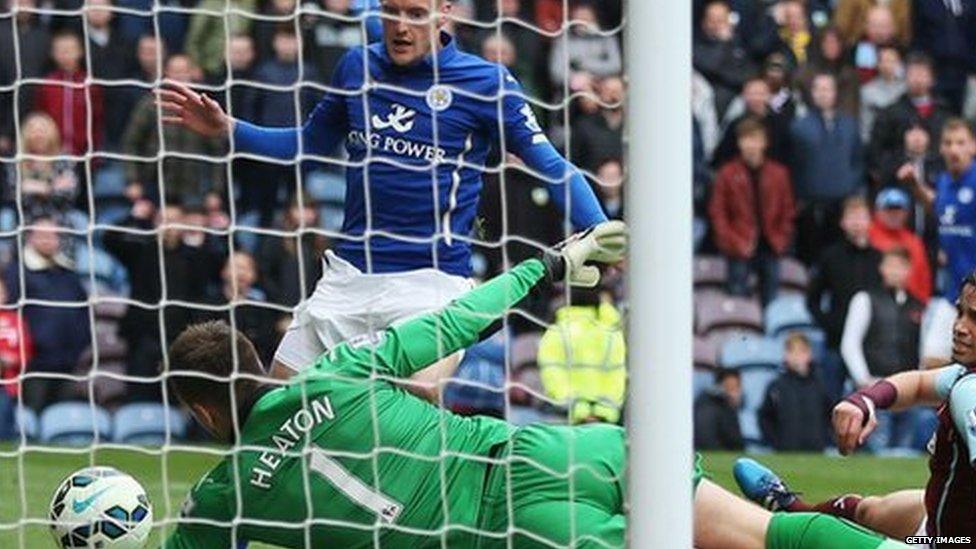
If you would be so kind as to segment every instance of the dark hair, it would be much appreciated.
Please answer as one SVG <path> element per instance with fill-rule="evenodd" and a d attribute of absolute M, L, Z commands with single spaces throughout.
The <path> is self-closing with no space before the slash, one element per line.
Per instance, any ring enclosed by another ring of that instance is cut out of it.
<path fill-rule="evenodd" d="M 976 270 L 972 271 L 963 279 L 960 289 L 964 289 L 967 286 L 971 286 L 976 287 Z"/>
<path fill-rule="evenodd" d="M 719 384 L 723 382 L 725 379 L 730 377 L 741 378 L 740 372 L 736 369 L 732 368 L 717 368 L 714 373 L 715 382 Z"/>
<path fill-rule="evenodd" d="M 746 117 L 736 127 L 736 131 L 735 131 L 737 139 L 741 139 L 747 136 L 759 133 L 762 133 L 765 138 L 767 136 L 766 127 L 761 121 L 753 117 Z"/>
<path fill-rule="evenodd" d="M 169 347 L 169 369 L 166 373 L 170 390 L 184 403 L 204 405 L 216 414 L 230 414 L 232 410 L 230 392 L 232 387 L 238 403 L 256 391 L 260 384 L 257 378 L 265 374 L 256 350 L 250 340 L 238 330 L 236 334 L 225 321 L 210 321 L 190 326 L 183 331 Z M 232 347 L 233 342 L 236 348 L 236 363 Z"/>
<path fill-rule="evenodd" d="M 905 66 L 918 65 L 926 67 L 930 71 L 934 72 L 934 64 L 932 58 L 921 52 L 916 51 L 909 53 L 905 60 Z"/>
<path fill-rule="evenodd" d="M 855 194 L 847 197 L 843 200 L 841 210 L 841 216 L 847 213 L 850 209 L 861 208 L 867 209 L 869 212 L 871 208 L 865 197 L 859 194 Z"/>
<path fill-rule="evenodd" d="M 296 32 L 294 26 L 290 23 L 284 22 L 275 26 L 273 36 L 286 35 L 290 37 L 296 37 Z"/>
<path fill-rule="evenodd" d="M 911 261 L 911 256 L 909 252 L 905 247 L 899 246 L 895 246 L 890 248 L 883 252 L 883 257 L 891 256 L 900 258 L 910 263 Z"/>

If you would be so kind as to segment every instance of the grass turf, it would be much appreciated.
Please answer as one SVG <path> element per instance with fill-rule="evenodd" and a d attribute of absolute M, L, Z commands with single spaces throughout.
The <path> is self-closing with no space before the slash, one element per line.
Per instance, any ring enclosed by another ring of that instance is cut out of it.
<path fill-rule="evenodd" d="M 16 446 L 0 446 L 0 548 L 34 548 L 55 547 L 45 522 L 52 492 L 61 480 L 73 471 L 92 464 L 113 466 L 135 476 L 147 490 L 154 505 L 155 521 L 177 518 L 183 498 L 194 482 L 219 459 L 213 452 L 170 450 L 165 457 L 156 449 L 66 449 L 30 448 L 18 455 Z M 925 459 L 832 458 L 819 455 L 770 455 L 759 458 L 790 481 L 791 487 L 804 493 L 805 498 L 814 501 L 849 492 L 872 494 L 923 486 L 927 476 Z M 705 466 L 715 482 L 737 493 L 731 474 L 731 467 L 737 455 L 725 453 L 705 454 Z M 148 547 L 157 546 L 167 526 L 157 526 Z"/>

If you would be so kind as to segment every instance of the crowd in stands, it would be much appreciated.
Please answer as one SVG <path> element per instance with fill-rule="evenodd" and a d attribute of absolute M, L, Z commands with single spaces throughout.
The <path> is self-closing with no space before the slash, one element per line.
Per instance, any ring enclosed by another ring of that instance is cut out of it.
<path fill-rule="evenodd" d="M 706 448 L 824 451 L 834 445 L 827 431 L 831 406 L 847 392 L 903 370 L 949 363 L 953 306 L 963 277 L 976 267 L 976 176 L 973 122 L 976 117 L 976 0 L 698 0 L 694 1 L 693 86 L 696 269 L 695 410 L 696 446 Z M 881 453 L 923 450 L 933 427 L 931 410 L 879 414 L 879 436 L 873 438 L 868 450 Z"/>
<path fill-rule="evenodd" d="M 302 122 L 321 96 L 341 55 L 365 39 L 357 0 L 235 0 L 225 21 L 223 0 L 0 0 L 0 257 L 3 275 L 0 291 L 0 439 L 17 436 L 13 417 L 31 410 L 38 413 L 58 401 L 76 399 L 112 409 L 124 403 L 165 401 L 159 374 L 164 348 L 188 323 L 233 315 L 236 327 L 252 338 L 263 359 L 269 360 L 289 320 L 289 310 L 311 292 L 321 272 L 321 253 L 341 236 L 344 183 L 340 163 L 309 161 L 286 164 L 229 156 L 231 145 L 161 121 L 152 90 L 163 79 L 182 82 L 206 91 L 236 117 L 269 126 L 293 126 Z M 508 67 L 536 102 L 561 106 L 551 110 L 535 107 L 553 143 L 586 172 L 611 218 L 623 215 L 623 105 L 627 89 L 622 75 L 621 1 L 573 1 L 565 13 L 563 0 L 455 0 L 454 15 L 474 23 L 450 22 L 460 48 Z M 514 315 L 506 332 L 470 351 L 445 399 L 453 409 L 470 413 L 512 414 L 508 401 L 529 417 L 559 413 L 576 421 L 619 421 L 623 395 L 623 335 L 619 324 L 620 277 L 594 293 L 569 302 L 563 293 L 533 298 L 527 315 Z M 517 168 L 518 158 L 510 157 L 503 173 L 486 173 L 478 238 L 488 242 L 475 257 L 476 276 L 487 278 L 536 250 L 525 239 L 551 245 L 565 238 L 565 221 L 555 208 L 545 184 Z M 577 354 L 599 362 L 596 377 L 570 375 L 567 369 Z M 506 376 L 520 387 L 503 399 Z"/>

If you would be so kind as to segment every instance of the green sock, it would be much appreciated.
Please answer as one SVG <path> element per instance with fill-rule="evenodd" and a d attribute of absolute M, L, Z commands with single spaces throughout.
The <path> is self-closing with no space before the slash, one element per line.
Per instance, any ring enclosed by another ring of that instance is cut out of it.
<path fill-rule="evenodd" d="M 818 513 L 777 513 L 772 516 L 766 535 L 766 549 L 884 549 L 907 548 L 908 546 L 896 541 L 889 540 L 856 524 L 831 516 Z"/>

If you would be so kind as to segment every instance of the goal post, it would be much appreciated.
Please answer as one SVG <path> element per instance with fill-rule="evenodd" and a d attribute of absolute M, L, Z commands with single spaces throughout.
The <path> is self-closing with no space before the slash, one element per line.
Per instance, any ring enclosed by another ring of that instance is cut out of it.
<path fill-rule="evenodd" d="M 691 389 L 692 279 L 692 187 L 690 87 L 691 63 L 691 3 L 668 0 L 632 0 L 627 2 L 626 61 L 629 78 L 627 219 L 631 230 L 630 258 L 628 263 L 629 317 L 629 441 L 630 547 L 692 547 L 692 496 L 691 475 L 692 453 Z"/>

